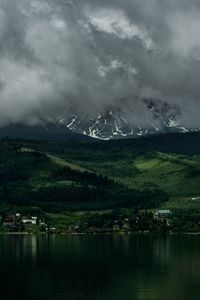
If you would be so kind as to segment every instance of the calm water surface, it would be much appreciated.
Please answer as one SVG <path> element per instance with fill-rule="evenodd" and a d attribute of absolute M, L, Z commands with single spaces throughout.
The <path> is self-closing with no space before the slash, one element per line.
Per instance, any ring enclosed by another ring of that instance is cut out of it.
<path fill-rule="evenodd" d="M 5 300 L 9 299 L 32 300 L 71 300 L 75 299 L 86 300 L 185 300 L 200 300 L 200 236 L 171 236 L 163 238 L 148 236 L 0 236 L 0 299 Z"/>

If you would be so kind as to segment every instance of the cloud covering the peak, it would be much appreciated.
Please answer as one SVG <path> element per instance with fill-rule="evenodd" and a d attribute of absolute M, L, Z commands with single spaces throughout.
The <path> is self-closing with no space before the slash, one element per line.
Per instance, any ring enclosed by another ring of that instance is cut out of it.
<path fill-rule="evenodd" d="M 34 124 L 43 121 L 54 121 L 70 115 L 73 110 L 82 110 L 92 115 L 105 110 L 111 106 L 121 106 L 123 112 L 132 123 L 138 126 L 146 126 L 154 122 L 153 117 L 144 104 L 144 98 L 149 98 L 177 106 L 181 113 L 180 121 L 182 125 L 189 127 L 200 127 L 200 86 L 199 82 L 200 72 L 200 41 L 199 37 L 200 27 L 200 2 L 196 0 L 164 0 L 122 0 L 83 0 L 0 0 L 0 124 L 22 122 Z"/>

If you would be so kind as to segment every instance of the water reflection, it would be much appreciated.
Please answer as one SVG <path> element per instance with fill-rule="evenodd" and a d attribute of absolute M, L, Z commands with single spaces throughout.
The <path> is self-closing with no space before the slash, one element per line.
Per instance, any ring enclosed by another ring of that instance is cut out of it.
<path fill-rule="evenodd" d="M 170 236 L 166 237 L 117 235 L 113 236 L 61 236 L 49 235 L 37 236 L 33 235 L 21 236 L 0 236 L 0 299 L 30 299 L 57 300 L 64 299 L 71 300 L 75 299 L 86 300 L 90 299 L 95 300 L 152 300 L 182 300 L 199 299 L 200 259 L 200 240 L 198 236 Z"/>

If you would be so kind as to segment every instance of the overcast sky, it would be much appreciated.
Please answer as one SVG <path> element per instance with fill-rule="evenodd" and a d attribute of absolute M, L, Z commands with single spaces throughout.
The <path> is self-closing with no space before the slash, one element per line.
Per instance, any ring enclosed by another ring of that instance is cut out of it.
<path fill-rule="evenodd" d="M 35 123 L 41 120 L 55 120 L 69 115 L 74 108 L 84 110 L 90 114 L 104 111 L 109 105 L 117 106 L 120 99 L 127 99 L 122 108 L 127 117 L 135 124 L 148 123 L 153 121 L 142 100 L 147 97 L 181 107 L 181 125 L 192 127 L 200 127 L 200 16 L 200 0 L 194 0 L 66 0 L 0 0 L 0 124 L 21 121 Z"/>

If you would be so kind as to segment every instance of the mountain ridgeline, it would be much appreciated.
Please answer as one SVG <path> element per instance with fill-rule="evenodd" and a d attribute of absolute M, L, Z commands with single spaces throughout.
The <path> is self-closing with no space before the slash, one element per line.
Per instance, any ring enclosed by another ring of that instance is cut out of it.
<path fill-rule="evenodd" d="M 129 107 L 129 100 L 121 99 L 114 107 L 110 106 L 103 111 L 88 115 L 88 112 L 79 111 L 75 106 L 67 116 L 50 123 L 44 121 L 36 125 L 18 124 L 11 124 L 0 127 L 0 138 L 15 138 L 41 140 L 52 140 L 56 141 L 69 140 L 88 141 L 93 138 L 103 140 L 113 140 L 132 138 L 143 137 L 156 134 L 198 132 L 200 132 L 200 128 L 189 128 L 184 126 L 181 121 L 181 113 L 179 107 L 154 99 L 143 99 L 143 104 L 146 111 L 152 120 L 150 124 L 146 124 L 134 123 L 133 115 L 128 116 L 123 110 L 124 107 Z"/>

